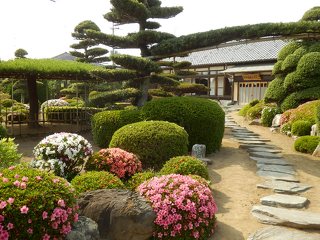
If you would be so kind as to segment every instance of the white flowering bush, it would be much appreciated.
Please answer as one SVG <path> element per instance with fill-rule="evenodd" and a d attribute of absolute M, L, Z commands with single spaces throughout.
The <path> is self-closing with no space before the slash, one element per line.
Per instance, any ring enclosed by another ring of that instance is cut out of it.
<path fill-rule="evenodd" d="M 42 103 L 41 106 L 41 111 L 43 111 L 45 107 L 58 106 L 66 106 L 71 105 L 68 102 L 62 99 L 52 99 L 48 100 Z"/>
<path fill-rule="evenodd" d="M 81 136 L 77 134 L 61 132 L 50 135 L 40 141 L 33 151 L 34 155 L 34 159 L 31 163 L 32 167 L 40 169 L 54 172 L 58 176 L 60 176 L 70 180 L 79 173 L 82 169 L 86 160 L 91 156 L 93 152 L 91 144 L 87 140 Z"/>

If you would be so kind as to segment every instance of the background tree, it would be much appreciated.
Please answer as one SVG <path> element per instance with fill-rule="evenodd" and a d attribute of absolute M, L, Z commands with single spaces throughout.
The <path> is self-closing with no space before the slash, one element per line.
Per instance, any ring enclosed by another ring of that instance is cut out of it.
<path fill-rule="evenodd" d="M 76 57 L 76 60 L 80 62 L 93 63 L 101 63 L 109 61 L 109 57 L 105 56 L 109 51 L 108 50 L 104 48 L 98 47 L 99 43 L 98 43 L 87 36 L 86 31 L 90 29 L 91 30 L 95 31 L 100 32 L 100 28 L 93 22 L 89 20 L 87 20 L 80 23 L 76 26 L 72 35 L 75 39 L 79 41 L 79 42 L 71 45 L 70 47 L 76 50 L 70 52 L 70 54 Z"/>
<path fill-rule="evenodd" d="M 111 56 L 111 60 L 116 64 L 127 70 L 127 76 L 122 76 L 121 80 L 130 81 L 127 86 L 137 88 L 140 90 L 137 94 L 137 105 L 142 107 L 148 98 L 148 91 L 152 83 L 153 84 L 178 85 L 179 83 L 173 75 L 164 75 L 160 65 L 147 58 L 151 55 L 150 50 L 151 46 L 169 38 L 175 38 L 172 34 L 156 31 L 161 25 L 157 22 L 149 20 L 152 19 L 166 19 L 174 17 L 182 11 L 182 7 L 162 7 L 160 0 L 111 0 L 112 7 L 111 11 L 104 15 L 105 19 L 117 25 L 132 24 L 137 24 L 139 28 L 139 32 L 130 33 L 125 36 L 118 36 L 107 34 L 94 30 L 86 30 L 88 36 L 102 44 L 109 46 L 116 49 L 125 49 L 136 48 L 140 49 L 141 57 L 136 57 L 128 55 L 115 54 Z M 95 76 L 99 78 L 107 78 L 112 81 L 117 81 L 117 79 L 111 79 L 102 72 L 94 72 Z M 122 71 L 123 75 L 126 72 Z M 133 91 L 128 91 L 132 94 Z"/>
<path fill-rule="evenodd" d="M 16 58 L 26 58 L 26 55 L 28 55 L 28 52 L 24 49 L 20 48 L 16 50 L 14 54 Z"/>

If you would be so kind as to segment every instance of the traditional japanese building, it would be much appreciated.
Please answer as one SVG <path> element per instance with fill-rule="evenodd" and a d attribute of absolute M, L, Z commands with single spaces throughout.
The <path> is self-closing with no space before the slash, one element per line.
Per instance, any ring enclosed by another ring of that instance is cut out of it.
<path fill-rule="evenodd" d="M 191 53 L 186 57 L 176 57 L 174 61 L 188 61 L 193 64 L 188 70 L 197 72 L 198 74 L 194 76 L 184 78 L 184 82 L 199 83 L 206 85 L 210 91 L 201 94 L 210 98 L 221 100 L 230 100 L 235 103 L 244 104 L 249 102 L 254 99 L 262 99 L 269 82 L 273 80 L 272 72 L 273 66 L 276 61 L 277 56 L 279 52 L 287 43 L 282 40 L 268 41 L 260 41 L 247 43 L 237 44 L 230 43 L 218 48 L 208 49 Z"/>

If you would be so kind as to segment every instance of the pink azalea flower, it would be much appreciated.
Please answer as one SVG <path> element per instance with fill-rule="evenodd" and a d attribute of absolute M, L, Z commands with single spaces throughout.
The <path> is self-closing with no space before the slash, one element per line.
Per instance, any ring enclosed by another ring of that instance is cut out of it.
<path fill-rule="evenodd" d="M 48 218 L 48 214 L 45 210 L 42 214 L 42 218 L 44 219 Z"/>
<path fill-rule="evenodd" d="M 16 180 L 13 184 L 14 186 L 19 187 L 20 187 L 20 181 Z"/>
<path fill-rule="evenodd" d="M 15 166 L 11 166 L 7 169 L 12 170 L 16 169 L 15 168 Z"/>
<path fill-rule="evenodd" d="M 0 204 L 0 209 L 4 209 L 7 205 L 7 202 L 5 201 L 1 201 Z"/>
<path fill-rule="evenodd" d="M 43 179 L 42 178 L 41 176 L 36 176 L 35 179 L 39 181 Z"/>
<path fill-rule="evenodd" d="M 10 182 L 9 181 L 9 179 L 4 177 L 2 178 L 4 179 L 2 179 L 4 183 Z"/>
<path fill-rule="evenodd" d="M 24 177 L 26 176 L 22 177 L 22 181 L 24 182 L 28 182 L 28 177 Z"/>
<path fill-rule="evenodd" d="M 7 229 L 9 230 L 13 229 L 14 225 L 13 224 L 9 222 L 7 225 Z"/>
<path fill-rule="evenodd" d="M 50 235 L 46 234 L 45 234 L 42 239 L 43 240 L 50 240 Z"/>
<path fill-rule="evenodd" d="M 8 198 L 7 202 L 11 205 L 12 203 L 13 205 L 14 199 L 15 198 L 10 198 L 12 197 Z"/>
<path fill-rule="evenodd" d="M 25 182 L 22 182 L 20 185 L 21 190 L 22 189 L 26 189 L 27 185 Z"/>
<path fill-rule="evenodd" d="M 23 214 L 27 214 L 29 210 L 29 209 L 25 204 L 24 206 L 20 208 L 21 213 Z"/>
<path fill-rule="evenodd" d="M 65 203 L 63 199 L 59 199 L 61 200 L 58 200 L 58 205 L 61 207 L 65 207 Z"/>
<path fill-rule="evenodd" d="M 33 234 L 33 229 L 32 228 L 28 228 L 27 232 L 30 234 Z"/>

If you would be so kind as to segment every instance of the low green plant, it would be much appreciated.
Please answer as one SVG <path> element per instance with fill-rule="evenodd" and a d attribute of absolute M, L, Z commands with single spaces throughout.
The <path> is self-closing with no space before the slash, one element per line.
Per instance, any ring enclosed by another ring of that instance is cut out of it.
<path fill-rule="evenodd" d="M 270 127 L 272 126 L 272 122 L 274 118 L 276 115 L 277 114 L 281 113 L 281 110 L 277 107 L 267 107 L 263 108 L 261 116 L 261 122 L 263 126 Z"/>
<path fill-rule="evenodd" d="M 293 135 L 298 136 L 303 136 L 310 135 L 312 125 L 309 121 L 299 120 L 292 124 L 291 131 Z"/>
<path fill-rule="evenodd" d="M 7 135 L 7 131 L 5 127 L 1 125 L 0 126 L 0 139 L 5 138 Z"/>
<path fill-rule="evenodd" d="M 153 170 L 148 170 L 146 171 L 134 174 L 128 182 L 126 183 L 126 187 L 132 190 L 135 190 L 139 185 L 157 175 L 156 174 Z"/>
<path fill-rule="evenodd" d="M 0 139 L 0 168 L 3 168 L 8 167 L 14 164 L 18 163 L 22 155 L 18 153 L 18 145 L 14 143 L 14 139 L 12 138 L 2 138 L 4 139 Z"/>
<path fill-rule="evenodd" d="M 203 178 L 208 180 L 209 176 L 207 168 L 205 164 L 200 160 L 194 157 L 188 156 L 180 156 L 172 158 L 170 160 L 166 162 L 158 174 L 162 175 L 175 174 L 188 175 L 192 174 L 193 175 L 197 175 L 203 177 Z"/>
<path fill-rule="evenodd" d="M 242 107 L 240 111 L 239 110 L 239 115 L 242 116 L 246 117 L 247 113 L 248 110 L 252 107 L 259 103 L 259 100 L 257 99 L 252 100 L 250 103 L 249 103 Z"/>
<path fill-rule="evenodd" d="M 320 136 L 302 136 L 295 141 L 294 146 L 295 150 L 303 153 L 307 153 L 312 154 L 320 142 Z"/>
<path fill-rule="evenodd" d="M 256 104 L 252 107 L 248 109 L 246 116 L 249 119 L 254 120 L 252 119 L 257 119 L 261 118 L 262 111 L 265 106 L 266 106 L 264 102 L 262 101 L 260 101 L 260 102 Z"/>
<path fill-rule="evenodd" d="M 137 155 L 142 163 L 143 169 L 152 168 L 157 169 L 161 168 L 166 161 L 172 157 L 177 156 L 186 155 L 188 152 L 188 134 L 183 128 L 174 123 L 162 121 L 145 121 L 126 125 L 119 129 L 113 134 L 109 147 L 117 147 Z"/>
<path fill-rule="evenodd" d="M 89 171 L 77 176 L 71 181 L 71 185 L 73 185 L 75 189 L 78 194 L 85 192 L 90 191 L 101 189 L 122 189 L 126 187 L 124 185 L 118 177 L 108 172 L 104 171 Z"/>
<path fill-rule="evenodd" d="M 280 132 L 287 135 L 289 131 L 290 132 L 291 132 L 291 128 L 292 124 L 290 122 L 286 122 L 288 123 L 283 124 L 280 129 Z"/>
<path fill-rule="evenodd" d="M 320 134 L 320 104 L 318 107 L 317 105 L 316 114 L 316 122 L 319 136 Z"/>

